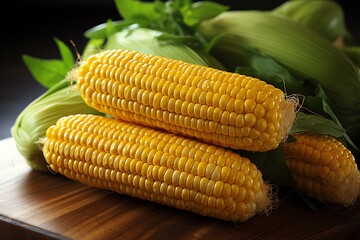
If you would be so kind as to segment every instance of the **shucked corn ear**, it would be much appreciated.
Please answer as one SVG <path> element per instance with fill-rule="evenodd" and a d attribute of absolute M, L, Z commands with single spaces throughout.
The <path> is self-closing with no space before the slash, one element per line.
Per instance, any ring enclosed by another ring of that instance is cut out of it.
<path fill-rule="evenodd" d="M 332 136 L 316 134 L 304 133 L 295 135 L 297 142 L 288 143 L 284 145 L 284 151 L 287 165 L 293 174 L 299 189 L 311 196 L 321 201 L 348 206 L 352 205 L 357 199 L 360 194 L 360 174 L 353 155 L 342 143 Z"/>
<path fill-rule="evenodd" d="M 253 151 L 265 151 L 276 148 L 281 141 L 285 138 L 292 125 L 295 115 L 294 103 L 285 99 L 284 93 L 275 87 L 255 78 L 158 56 L 143 54 L 138 52 L 118 49 L 120 50 L 108 50 L 91 56 L 82 63 L 77 72 L 77 85 L 86 103 L 98 110 L 116 118 L 144 125 L 158 128 L 196 138 L 222 146 Z"/>
<path fill-rule="evenodd" d="M 250 160 L 223 148 L 145 127 L 140 125 L 95 115 L 79 115 L 60 118 L 55 125 L 51 126 L 47 131 L 44 143 L 43 152 L 47 162 L 52 170 L 60 173 L 71 179 L 77 180 L 88 185 L 121 193 L 201 214 L 226 220 L 245 221 L 257 213 L 269 210 L 271 206 L 270 187 L 262 180 L 262 174 Z"/>

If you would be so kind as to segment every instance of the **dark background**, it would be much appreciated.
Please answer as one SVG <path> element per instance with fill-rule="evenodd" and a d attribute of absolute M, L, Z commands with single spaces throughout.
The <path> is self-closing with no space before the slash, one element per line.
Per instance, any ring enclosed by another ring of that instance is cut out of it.
<path fill-rule="evenodd" d="M 10 129 L 19 113 L 32 101 L 46 90 L 33 79 L 30 73 L 22 61 L 21 54 L 27 54 L 35 57 L 49 59 L 59 59 L 59 54 L 55 43 L 52 37 L 56 37 L 68 44 L 72 41 L 74 42 L 78 51 L 82 52 L 84 46 L 87 40 L 83 35 L 84 31 L 109 19 L 116 20 L 120 19 L 113 0 L 100 1 L 94 0 L 83 1 L 71 0 L 58 0 L 10 1 L 6 0 L 2 1 L 1 28 L 1 47 L 0 51 L 1 55 L 0 74 L 1 78 L 0 97 L 0 139 L 6 138 L 11 136 Z M 274 8 L 284 2 L 280 0 L 253 0 L 231 1 L 217 1 L 223 4 L 229 5 L 233 9 L 261 9 L 266 10 Z M 347 0 L 343 1 L 338 1 L 342 6 L 345 12 L 346 21 L 350 30 L 358 42 L 360 38 L 359 23 L 360 18 L 359 13 L 359 9 L 355 7 L 355 1 Z"/>

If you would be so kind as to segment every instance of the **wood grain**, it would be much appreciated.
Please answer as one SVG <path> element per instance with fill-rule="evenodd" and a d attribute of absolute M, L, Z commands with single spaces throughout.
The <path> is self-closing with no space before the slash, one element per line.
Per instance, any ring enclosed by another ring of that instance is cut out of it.
<path fill-rule="evenodd" d="M 360 207 L 356 206 L 350 209 L 326 206 L 318 204 L 318 211 L 313 212 L 293 193 L 281 200 L 280 205 L 268 215 L 259 215 L 252 218 L 247 222 L 237 224 L 201 216 L 187 211 L 183 211 L 123 195 L 89 187 L 59 175 L 38 172 L 30 170 L 16 150 L 12 138 L 0 141 L 0 210 L 0 239 L 99 239 L 103 240 L 118 239 L 187 239 L 204 239 L 208 240 L 217 239 L 306 239 L 360 239 Z"/>

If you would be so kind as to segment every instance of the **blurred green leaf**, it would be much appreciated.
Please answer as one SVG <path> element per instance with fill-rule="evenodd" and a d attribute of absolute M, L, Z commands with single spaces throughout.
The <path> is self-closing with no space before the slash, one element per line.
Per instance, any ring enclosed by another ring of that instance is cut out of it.
<path fill-rule="evenodd" d="M 74 66 L 74 57 L 71 51 L 67 45 L 57 38 L 53 38 L 57 46 L 61 56 L 61 60 L 59 59 L 43 59 L 31 56 L 24 54 L 22 56 L 23 61 L 34 78 L 38 82 L 42 85 L 47 88 L 51 87 L 65 78 L 68 73 Z"/>
<path fill-rule="evenodd" d="M 184 23 L 189 26 L 194 26 L 207 19 L 212 18 L 223 12 L 228 10 L 230 8 L 229 7 L 218 3 L 206 1 L 200 1 L 192 4 L 190 8 L 183 14 L 184 16 Z"/>
<path fill-rule="evenodd" d="M 103 23 L 95 26 L 89 29 L 84 32 L 84 36 L 89 39 L 104 39 L 110 36 L 112 34 L 111 33 L 120 31 L 125 28 L 134 23 L 122 20 L 116 21 L 114 21 L 110 19 L 105 23 Z"/>
<path fill-rule="evenodd" d="M 55 37 L 54 40 L 56 43 L 60 53 L 61 57 L 62 60 L 65 65 L 66 68 L 70 70 L 70 69 L 74 67 L 75 62 L 74 60 L 74 56 L 71 51 L 69 47 L 62 41 Z"/>
<path fill-rule="evenodd" d="M 54 59 L 46 60 L 34 57 L 24 54 L 22 58 L 27 67 L 36 81 L 37 81 L 42 85 L 47 88 L 49 88 L 64 78 L 67 73 L 67 67 L 63 61 Z"/>
<path fill-rule="evenodd" d="M 332 120 L 318 115 L 310 114 L 306 114 L 302 112 L 299 112 L 295 121 L 292 127 L 291 132 L 293 133 L 310 132 L 314 133 L 330 135 L 337 138 L 342 137 L 346 132 L 347 131 L 338 124 Z"/>
<path fill-rule="evenodd" d="M 164 3 L 160 1 L 156 0 L 152 2 L 144 2 L 137 0 L 115 0 L 115 4 L 120 15 L 127 21 L 132 21 L 140 23 L 147 23 L 157 21 L 161 16 L 164 7 Z"/>

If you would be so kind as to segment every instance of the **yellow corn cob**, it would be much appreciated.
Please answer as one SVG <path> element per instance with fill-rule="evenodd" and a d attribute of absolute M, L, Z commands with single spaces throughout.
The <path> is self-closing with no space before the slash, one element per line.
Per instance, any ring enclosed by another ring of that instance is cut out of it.
<path fill-rule="evenodd" d="M 295 115 L 294 103 L 286 100 L 282 91 L 258 79 L 234 73 L 157 56 L 142 54 L 137 51 L 119 50 L 108 50 L 91 56 L 81 64 L 78 70 L 77 85 L 86 103 L 98 110 L 120 119 L 162 129 L 174 133 L 192 137 L 221 146 L 252 151 L 267 151 L 271 149 L 275 149 L 286 136 L 292 125 Z"/>
<path fill-rule="evenodd" d="M 244 221 L 258 213 L 269 210 L 271 206 L 270 186 L 263 182 L 262 174 L 250 160 L 223 148 L 160 131 L 139 125 L 101 116 L 80 114 L 64 117 L 58 120 L 57 124 L 48 129 L 44 143 L 43 152 L 47 162 L 52 171 L 59 172 L 69 178 L 80 181 L 85 184 L 125 194 L 182 209 L 225 220 Z"/>
<path fill-rule="evenodd" d="M 330 203 L 335 203 L 346 206 L 352 205 L 357 199 L 360 194 L 360 174 L 354 157 L 350 151 L 339 141 L 336 138 L 326 135 L 304 133 L 295 135 L 297 141 L 285 144 L 284 149 L 287 164 L 293 174 L 299 189 L 306 193 L 310 196 L 322 201 Z"/>

